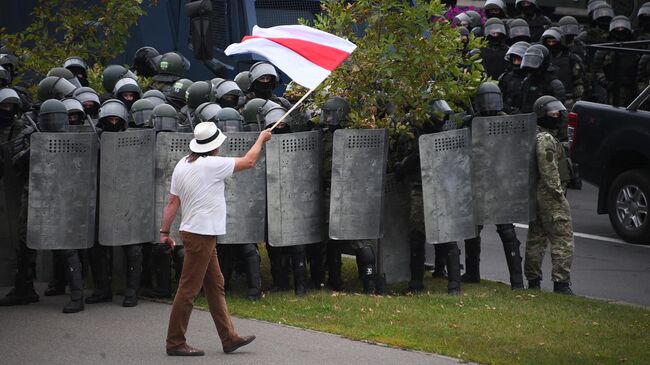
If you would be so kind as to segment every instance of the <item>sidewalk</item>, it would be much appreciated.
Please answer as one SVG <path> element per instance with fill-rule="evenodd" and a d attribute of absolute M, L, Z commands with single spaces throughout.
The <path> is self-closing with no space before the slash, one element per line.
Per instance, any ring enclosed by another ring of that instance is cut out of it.
<path fill-rule="evenodd" d="M 321 364 L 419 364 L 436 365 L 459 364 L 458 360 L 432 354 L 394 349 L 345 339 L 338 336 L 252 320 L 233 318 L 235 327 L 240 335 L 256 334 L 257 338 L 253 343 L 228 355 L 223 353 L 210 314 L 200 310 L 194 310 L 188 330 L 188 343 L 206 351 L 206 356 L 193 358 L 169 357 L 165 355 L 165 338 L 170 309 L 169 305 L 141 300 L 136 308 L 121 308 L 121 297 L 115 297 L 113 303 L 86 305 L 84 311 L 76 314 L 62 314 L 61 309 L 69 299 L 67 295 L 54 297 L 41 296 L 41 302 L 24 306 L 0 307 L 0 363 L 13 365 L 26 364 L 197 364 L 294 364 L 298 365 Z M 38 293 L 43 293 L 44 284 L 38 284 Z M 0 292 L 3 296 L 10 288 L 0 288 Z"/>

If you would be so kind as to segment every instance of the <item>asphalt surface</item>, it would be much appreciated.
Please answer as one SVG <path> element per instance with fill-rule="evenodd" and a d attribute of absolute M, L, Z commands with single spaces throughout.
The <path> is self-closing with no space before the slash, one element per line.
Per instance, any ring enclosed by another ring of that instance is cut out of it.
<path fill-rule="evenodd" d="M 231 354 L 223 354 L 214 325 L 208 312 L 197 310 L 193 312 L 187 334 L 188 344 L 206 351 L 205 356 L 188 358 L 167 356 L 165 352 L 165 338 L 171 305 L 140 300 L 138 307 L 124 308 L 120 306 L 122 298 L 116 297 L 113 303 L 86 305 L 85 311 L 74 314 L 64 314 L 60 311 L 67 301 L 69 296 L 41 297 L 41 302 L 24 306 L 0 307 L 0 364 L 16 365 L 23 364 L 63 364 L 67 365 L 84 364 L 215 364 L 280 364 L 284 365 L 337 364 L 408 364 L 445 365 L 458 364 L 457 360 L 437 355 L 391 348 L 345 339 L 338 336 L 259 321 L 233 318 L 234 325 L 240 335 L 256 334 L 257 340 Z M 36 290 L 41 294 L 45 286 L 41 283 Z M 0 288 L 0 293 L 5 293 L 9 288 Z"/>
<path fill-rule="evenodd" d="M 596 215 L 596 206 L 597 188 L 584 182 L 582 191 L 569 190 L 568 198 L 571 205 L 576 248 L 572 268 L 572 288 L 576 294 L 650 307 L 650 245 L 636 245 L 623 242 L 614 231 L 606 215 Z M 482 232 L 481 272 L 482 277 L 488 279 L 509 282 L 505 259 L 501 243 L 494 226 L 487 225 Z M 543 267 L 544 279 L 541 287 L 552 291 L 550 254 L 547 250 Z M 522 256 L 525 249 L 525 241 L 527 232 L 526 223 L 518 224 L 517 233 L 522 245 Z"/>

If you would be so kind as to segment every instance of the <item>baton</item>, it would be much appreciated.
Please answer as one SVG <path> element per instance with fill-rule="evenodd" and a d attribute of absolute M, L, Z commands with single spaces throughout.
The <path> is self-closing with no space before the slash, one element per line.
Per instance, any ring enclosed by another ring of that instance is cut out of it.
<path fill-rule="evenodd" d="M 23 113 L 23 117 L 24 116 L 29 120 L 30 124 L 34 127 L 37 132 L 40 132 L 40 130 L 37 125 L 33 120 L 27 113 Z"/>
<path fill-rule="evenodd" d="M 89 115 L 86 115 L 87 120 L 89 123 L 89 124 L 96 135 L 99 143 L 100 142 L 101 144 L 101 140 L 96 128 L 94 124 L 92 119 L 91 119 Z"/>
<path fill-rule="evenodd" d="M 187 119 L 188 117 L 188 120 L 190 124 L 192 130 L 194 130 L 194 126 L 192 122 L 192 118 L 191 117 L 188 109 L 187 108 L 185 112 Z"/>

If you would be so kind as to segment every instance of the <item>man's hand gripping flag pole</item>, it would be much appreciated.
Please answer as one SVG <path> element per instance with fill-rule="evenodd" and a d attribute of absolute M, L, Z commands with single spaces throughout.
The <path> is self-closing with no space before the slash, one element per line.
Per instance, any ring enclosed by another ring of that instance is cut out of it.
<path fill-rule="evenodd" d="M 285 25 L 268 28 L 253 27 L 252 35 L 244 37 L 241 42 L 232 44 L 225 49 L 224 54 L 229 55 L 247 53 L 254 53 L 264 57 L 296 82 L 310 90 L 297 102 L 272 126 L 271 131 L 302 103 L 330 74 L 337 67 L 356 49 L 356 45 L 340 37 L 303 25 Z"/>

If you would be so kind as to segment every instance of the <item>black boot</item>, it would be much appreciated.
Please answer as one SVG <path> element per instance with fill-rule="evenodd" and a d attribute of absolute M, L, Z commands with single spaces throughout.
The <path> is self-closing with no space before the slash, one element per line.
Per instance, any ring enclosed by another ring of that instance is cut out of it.
<path fill-rule="evenodd" d="M 261 260 L 256 244 L 251 243 L 249 244 L 243 245 L 242 249 L 246 264 L 246 274 L 248 289 L 247 298 L 252 301 L 261 299 L 261 274 L 260 270 Z"/>
<path fill-rule="evenodd" d="M 124 307 L 133 307 L 137 305 L 137 296 L 139 288 L 141 271 L 142 269 L 142 253 L 140 244 L 135 244 L 133 245 L 123 246 L 126 258 L 127 259 L 126 288 L 122 305 Z"/>
<path fill-rule="evenodd" d="M 167 253 L 168 247 L 166 244 L 154 244 L 152 251 L 152 262 L 156 284 L 155 288 L 142 290 L 140 294 L 145 297 L 167 299 L 171 298 L 172 294 L 171 279 L 171 255 Z"/>
<path fill-rule="evenodd" d="M 70 302 L 66 304 L 62 310 L 63 313 L 76 313 L 84 310 L 83 289 L 82 265 L 76 250 L 65 250 L 63 254 L 65 258 L 67 269 L 66 271 L 67 275 L 67 279 L 70 289 Z"/>
<path fill-rule="evenodd" d="M 310 280 L 311 286 L 315 289 L 320 289 L 324 286 L 325 282 L 325 274 L 324 259 L 326 255 L 326 244 L 322 242 L 307 245 L 307 254 L 309 262 Z"/>
<path fill-rule="evenodd" d="M 307 276 L 306 255 L 305 245 L 300 245 L 296 246 L 291 246 L 291 262 L 293 274 L 294 284 L 294 291 L 295 295 L 300 297 L 306 295 Z"/>
<path fill-rule="evenodd" d="M 574 294 L 570 287 L 570 283 L 568 282 L 554 282 L 554 290 L 552 290 L 556 293 L 568 295 L 574 295 Z"/>
<path fill-rule="evenodd" d="M 481 240 L 480 236 L 471 239 L 465 240 L 465 272 L 461 278 L 462 282 L 473 283 L 480 283 L 480 264 Z"/>
<path fill-rule="evenodd" d="M 25 281 L 26 272 L 22 272 L 19 269 L 15 277 L 14 286 L 6 295 L 6 296 L 0 299 L 0 306 L 5 306 L 26 305 L 32 302 L 31 301 Z"/>
<path fill-rule="evenodd" d="M 434 259 L 434 269 L 432 275 L 435 278 L 447 278 L 446 263 L 446 254 L 442 253 L 439 245 L 434 245 L 435 258 Z"/>
<path fill-rule="evenodd" d="M 227 293 L 231 291 L 231 287 L 230 283 L 232 278 L 233 268 L 233 249 L 235 248 L 233 245 L 217 244 L 217 256 L 219 263 L 222 275 L 224 279 L 224 289 Z"/>
<path fill-rule="evenodd" d="M 541 290 L 541 279 L 532 279 L 528 280 L 528 289 L 531 290 Z"/>
<path fill-rule="evenodd" d="M 409 233 L 410 245 L 410 270 L 411 278 L 405 293 L 413 293 L 423 291 L 424 289 L 423 281 L 425 268 L 424 269 L 425 257 L 425 235 L 421 232 L 413 231 Z"/>
<path fill-rule="evenodd" d="M 289 267 L 289 258 L 285 252 L 286 249 L 282 247 L 274 247 L 267 244 L 267 252 L 269 257 L 273 284 L 272 282 L 271 292 L 280 292 L 289 290 L 289 280 L 288 276 L 290 268 Z"/>
<path fill-rule="evenodd" d="M 514 290 L 523 290 L 524 288 L 522 264 L 522 260 L 520 252 L 520 241 L 516 238 L 516 233 L 512 224 L 508 224 L 506 225 L 497 225 L 497 232 L 499 233 L 503 246 L 510 277 L 511 289 Z"/>
<path fill-rule="evenodd" d="M 365 246 L 360 248 L 356 250 L 356 258 L 359 276 L 362 282 L 363 290 L 364 294 L 375 294 L 375 274 L 376 276 L 375 257 L 373 248 L 369 246 Z"/>
<path fill-rule="evenodd" d="M 90 249 L 91 267 L 92 275 L 95 288 L 94 289 L 93 294 L 85 299 L 85 304 L 94 304 L 104 302 L 112 302 L 111 276 L 111 270 L 109 267 L 109 262 L 112 263 L 111 257 L 109 255 L 109 250 L 112 251 L 112 247 L 106 247 L 96 244 Z"/>
<path fill-rule="evenodd" d="M 461 288 L 460 261 L 460 251 L 456 243 L 455 242 L 444 244 L 447 252 L 448 283 L 448 295 L 459 295 Z"/>
<path fill-rule="evenodd" d="M 31 303 L 38 302 L 40 298 L 34 289 L 33 283 L 35 276 L 35 267 L 36 251 L 21 246 L 17 251 L 17 269 L 14 284 L 14 288 L 7 293 L 5 297 L 0 299 L 0 306 L 4 306 L 25 305 Z"/>
<path fill-rule="evenodd" d="M 65 259 L 64 254 L 60 250 L 56 250 L 52 252 L 52 270 L 53 278 L 48 284 L 48 288 L 44 292 L 44 296 L 56 296 L 65 294 L 66 284 L 66 279 L 67 273 Z"/>
<path fill-rule="evenodd" d="M 328 278 L 327 283 L 330 288 L 335 291 L 343 291 L 343 282 L 341 272 L 342 265 L 341 254 L 341 243 L 334 241 L 330 240 L 327 245 L 326 250 L 327 254 Z"/>

